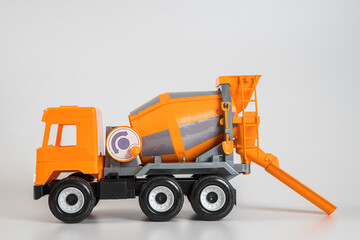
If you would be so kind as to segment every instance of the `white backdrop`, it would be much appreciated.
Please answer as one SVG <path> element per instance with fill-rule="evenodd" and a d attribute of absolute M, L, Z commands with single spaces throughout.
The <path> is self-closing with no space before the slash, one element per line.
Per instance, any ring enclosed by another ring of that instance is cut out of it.
<path fill-rule="evenodd" d="M 359 162 L 360 82 L 360 1 L 327 1 L 323 0 L 307 1 L 187 1 L 32 1 L 0 0 L 0 98 L 1 122 L 0 127 L 1 169 L 0 226 L 12 226 L 2 233 L 8 235 L 20 224 L 28 237 L 35 238 L 40 235 L 33 229 L 43 229 L 44 222 L 53 222 L 47 226 L 48 234 L 53 234 L 52 229 L 57 222 L 47 209 L 46 197 L 36 202 L 31 200 L 36 148 L 41 145 L 44 126 L 41 120 L 42 112 L 46 107 L 64 105 L 94 106 L 102 109 L 104 125 L 128 125 L 128 112 L 162 92 L 214 90 L 216 77 L 223 75 L 263 74 L 258 86 L 259 113 L 261 117 L 260 144 L 263 149 L 279 157 L 280 166 L 339 207 L 330 220 L 322 215 L 319 210 L 254 164 L 251 176 L 239 176 L 231 182 L 237 188 L 238 206 L 228 218 L 217 224 L 191 220 L 193 213 L 188 203 L 178 218 L 177 223 L 172 230 L 192 232 L 213 227 L 211 234 L 197 236 L 204 238 L 217 236 L 216 227 L 231 228 L 229 239 L 241 235 L 247 238 L 266 237 L 294 238 L 308 229 L 321 229 L 305 236 L 320 239 L 330 238 L 337 239 L 347 234 L 346 239 L 358 239 L 360 235 L 352 232 L 360 224 Z M 110 234 L 118 221 L 130 224 L 125 226 L 140 227 L 149 231 L 146 236 L 150 239 L 169 234 L 154 230 L 158 225 L 146 222 L 135 200 L 101 203 L 86 224 L 97 223 L 91 227 Z M 71 235 L 79 229 L 88 229 L 83 225 L 61 225 L 61 232 Z M 132 210 L 123 209 L 124 214 L 110 204 L 134 206 Z M 264 231 L 254 230 L 265 218 Z M 90 236 L 104 237 L 98 231 Z M 242 225 L 251 232 L 235 226 Z M 59 235 L 60 240 L 68 235 Z M 197 226 L 193 230 L 189 224 Z"/>

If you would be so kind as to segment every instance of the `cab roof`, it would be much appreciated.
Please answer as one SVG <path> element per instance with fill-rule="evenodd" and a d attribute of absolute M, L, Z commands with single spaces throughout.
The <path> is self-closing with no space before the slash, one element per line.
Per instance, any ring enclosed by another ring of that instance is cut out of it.
<path fill-rule="evenodd" d="M 94 107 L 89 107 L 69 106 L 62 106 L 58 107 L 51 107 L 46 109 L 43 114 L 42 121 L 44 122 L 48 122 L 62 124 L 74 124 L 80 120 L 82 120 L 91 119 L 96 120 L 96 115 L 97 109 Z"/>

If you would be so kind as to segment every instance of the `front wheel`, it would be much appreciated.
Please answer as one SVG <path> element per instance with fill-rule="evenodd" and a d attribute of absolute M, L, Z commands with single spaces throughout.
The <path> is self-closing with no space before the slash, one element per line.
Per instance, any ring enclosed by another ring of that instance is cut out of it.
<path fill-rule="evenodd" d="M 49 201 L 49 207 L 54 216 L 60 220 L 67 223 L 74 223 L 79 222 L 86 218 L 90 214 L 94 207 L 96 199 L 92 188 L 89 183 L 84 180 L 80 178 L 75 177 L 71 177 L 62 180 L 56 184 L 50 193 L 48 203 Z"/>
<path fill-rule="evenodd" d="M 180 211 L 183 205 L 184 199 L 183 193 L 181 188 L 177 182 L 173 178 L 167 177 L 154 177 L 144 184 L 141 190 L 139 197 L 139 203 L 141 208 L 144 213 L 150 220 L 157 221 L 167 221 L 171 219 L 177 215 Z"/>
<path fill-rule="evenodd" d="M 234 190 L 230 183 L 226 180 L 220 177 L 216 176 L 209 176 L 200 178 L 194 185 L 191 194 L 190 201 L 193 209 L 197 214 L 197 215 L 203 219 L 212 221 L 221 219 L 228 215 L 231 211 L 235 203 L 235 195 Z"/>

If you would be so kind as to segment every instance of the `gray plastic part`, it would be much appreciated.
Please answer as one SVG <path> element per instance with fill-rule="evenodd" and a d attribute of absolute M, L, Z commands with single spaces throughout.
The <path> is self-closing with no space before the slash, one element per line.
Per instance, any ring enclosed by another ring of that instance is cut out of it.
<path fill-rule="evenodd" d="M 163 130 L 165 131 L 158 132 L 142 137 L 142 140 L 143 144 L 141 152 L 143 157 L 158 155 L 162 155 L 175 154 L 175 152 L 170 135 L 170 134 L 169 130 Z"/>
<path fill-rule="evenodd" d="M 231 166 L 228 163 L 215 161 L 216 162 L 192 163 L 149 163 L 144 166 L 135 176 L 156 175 L 182 174 L 206 174 L 221 175 L 225 177 L 226 179 L 230 179 L 240 174 Z"/>
<path fill-rule="evenodd" d="M 222 148 L 222 144 L 218 144 L 218 145 L 208 151 L 197 157 L 195 162 L 187 163 L 189 162 L 177 163 L 162 163 L 161 156 L 154 156 L 154 163 L 149 163 L 144 166 L 135 176 L 154 175 L 161 175 L 184 174 L 189 174 L 220 175 L 228 180 L 229 180 L 241 173 L 244 174 L 250 173 L 250 164 L 234 164 L 233 159 L 233 154 L 229 155 L 225 155 Z M 230 156 L 230 161 L 226 161 L 226 156 Z"/>
<path fill-rule="evenodd" d="M 228 111 L 227 109 L 228 120 L 229 140 L 232 141 L 233 141 L 233 123 L 232 118 L 233 114 L 232 109 L 232 104 L 231 97 L 230 88 L 229 84 L 224 84 L 220 86 L 222 97 L 222 101 L 224 102 L 228 102 L 230 105 Z M 233 165 L 233 161 L 234 157 L 233 158 L 233 153 L 229 154 L 225 154 L 225 161 Z M 225 127 L 225 123 L 224 126 L 224 132 L 226 131 Z M 224 141 L 226 137 L 224 133 Z"/>
<path fill-rule="evenodd" d="M 179 127 L 182 139 L 184 144 L 185 150 L 188 150 L 206 141 L 223 134 L 223 128 L 220 124 L 221 115 L 214 117 L 202 120 L 181 125 Z"/>
<path fill-rule="evenodd" d="M 170 99 L 181 98 L 193 97 L 204 96 L 214 95 L 218 95 L 221 93 L 218 91 L 199 91 L 197 92 L 171 92 L 169 93 Z"/>
<path fill-rule="evenodd" d="M 129 162 L 121 162 L 117 161 L 112 158 L 108 154 L 105 158 L 104 176 L 108 175 L 109 174 L 116 174 L 119 176 L 134 176 L 141 168 L 141 166 L 139 166 L 139 159 L 137 158 Z"/>
<path fill-rule="evenodd" d="M 250 164 L 234 164 L 233 168 L 239 173 L 248 174 L 250 174 L 251 170 L 250 168 Z"/>
<path fill-rule="evenodd" d="M 155 156 L 154 159 L 154 163 L 162 163 L 162 159 L 161 156 Z"/>
<path fill-rule="evenodd" d="M 137 108 L 130 112 L 130 115 L 133 116 L 137 114 L 141 111 L 142 111 L 147 108 L 155 104 L 160 102 L 159 96 L 156 96 L 156 97 L 150 100 Z"/>
<path fill-rule="evenodd" d="M 225 161 L 224 157 L 224 153 L 222 148 L 222 144 L 218 144 L 218 145 L 209 150 L 203 154 L 197 157 L 195 162 L 199 163 L 202 162 L 210 162 L 214 156 L 218 156 L 220 162 L 221 161 Z"/>

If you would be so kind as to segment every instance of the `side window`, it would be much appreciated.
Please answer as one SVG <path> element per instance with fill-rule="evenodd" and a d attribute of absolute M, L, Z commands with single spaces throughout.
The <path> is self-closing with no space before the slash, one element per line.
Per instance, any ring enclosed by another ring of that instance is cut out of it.
<path fill-rule="evenodd" d="M 55 146 L 56 144 L 56 140 L 58 129 L 58 124 L 52 124 L 51 126 L 49 138 L 48 145 L 52 145 Z"/>
<path fill-rule="evenodd" d="M 62 134 L 61 139 L 60 146 L 74 146 L 77 144 L 76 133 L 76 125 L 63 125 L 62 128 Z"/>
<path fill-rule="evenodd" d="M 48 145 L 51 145 L 55 147 L 71 146 L 75 146 L 77 143 L 76 125 L 75 125 L 74 125 L 52 124 L 50 130 Z"/>

